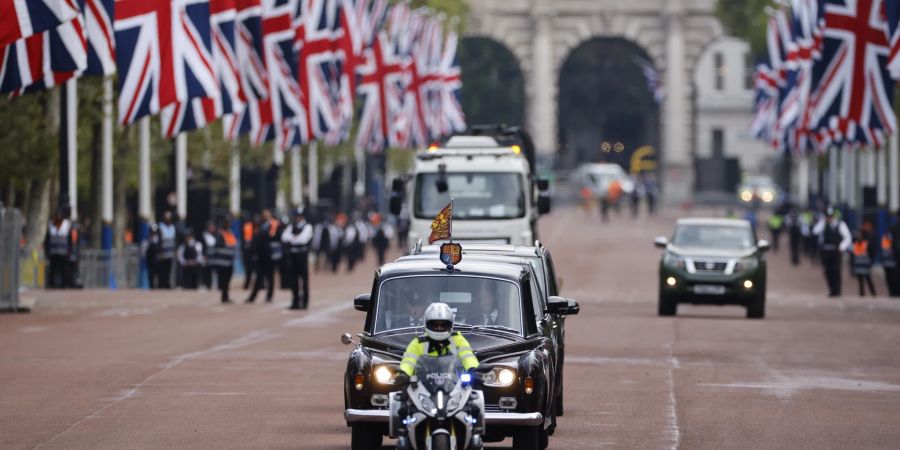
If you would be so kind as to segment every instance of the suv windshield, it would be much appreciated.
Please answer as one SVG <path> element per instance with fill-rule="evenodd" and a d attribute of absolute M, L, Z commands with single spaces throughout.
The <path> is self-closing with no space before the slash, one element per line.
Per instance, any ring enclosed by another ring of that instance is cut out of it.
<path fill-rule="evenodd" d="M 675 246 L 684 247 L 693 247 L 728 250 L 745 250 L 754 247 L 754 238 L 752 230 L 748 227 L 715 225 L 680 225 L 676 229 L 672 242 Z"/>
<path fill-rule="evenodd" d="M 453 220 L 506 219 L 520 218 L 525 216 L 525 192 L 521 175 L 516 173 L 471 172 L 469 173 L 446 173 L 447 191 L 442 193 L 437 190 L 438 173 L 422 173 L 417 176 L 415 189 L 416 197 L 414 211 L 416 218 L 433 219 L 449 201 L 452 196 L 454 200 L 453 213 Z"/>
<path fill-rule="evenodd" d="M 512 329 L 521 334 L 522 326 L 521 296 L 517 285 L 513 282 L 492 278 L 469 276 L 419 276 L 395 278 L 384 281 L 379 288 L 374 326 L 374 334 L 404 328 L 423 326 L 422 317 L 427 306 L 432 303 L 441 302 L 448 304 L 455 313 L 455 324 L 480 326 L 484 325 L 495 326 Z"/>

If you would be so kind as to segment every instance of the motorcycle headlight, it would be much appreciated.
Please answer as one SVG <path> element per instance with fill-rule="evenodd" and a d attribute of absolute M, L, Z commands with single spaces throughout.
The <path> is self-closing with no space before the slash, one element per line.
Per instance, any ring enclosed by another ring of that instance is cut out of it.
<path fill-rule="evenodd" d="M 419 394 L 419 398 L 420 404 L 424 410 L 423 412 L 429 412 L 436 409 L 434 402 L 432 401 L 430 397 L 424 394 Z"/>
<path fill-rule="evenodd" d="M 663 264 L 668 267 L 673 268 L 677 268 L 685 271 L 686 265 L 685 258 L 670 252 L 666 252 L 663 257 Z"/>
<path fill-rule="evenodd" d="M 514 370 L 506 367 L 497 367 L 483 376 L 483 383 L 485 386 L 500 387 L 504 387 L 512 385 L 516 378 L 516 374 Z"/>
<path fill-rule="evenodd" d="M 451 396 L 447 403 L 447 410 L 448 412 L 452 412 L 456 410 L 459 406 L 460 405 L 460 401 L 461 393 L 457 393 L 457 394 Z"/>
<path fill-rule="evenodd" d="M 374 376 L 376 381 L 381 384 L 389 385 L 393 385 L 395 382 L 395 374 L 393 370 L 387 366 L 378 366 L 374 372 Z"/>
<path fill-rule="evenodd" d="M 741 200 L 745 202 L 749 202 L 753 200 L 753 195 L 752 191 L 745 189 L 740 192 L 740 196 Z"/>
<path fill-rule="evenodd" d="M 736 273 L 754 270 L 758 267 L 758 260 L 753 257 L 748 257 L 740 259 L 735 265 L 734 270 L 735 274 Z"/>

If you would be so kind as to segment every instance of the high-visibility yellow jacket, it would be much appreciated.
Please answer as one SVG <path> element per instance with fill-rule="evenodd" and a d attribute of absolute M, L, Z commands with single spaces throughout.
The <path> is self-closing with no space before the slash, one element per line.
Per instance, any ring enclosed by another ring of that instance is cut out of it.
<path fill-rule="evenodd" d="M 430 356 L 445 356 L 451 354 L 457 355 L 460 359 L 464 369 L 468 370 L 478 366 L 478 361 L 468 341 L 459 332 L 453 332 L 449 339 L 448 345 L 441 348 L 440 355 L 437 349 L 429 349 L 430 345 L 427 336 L 422 336 L 414 338 L 407 347 L 399 368 L 409 376 L 413 376 L 418 358 L 426 353 Z"/>

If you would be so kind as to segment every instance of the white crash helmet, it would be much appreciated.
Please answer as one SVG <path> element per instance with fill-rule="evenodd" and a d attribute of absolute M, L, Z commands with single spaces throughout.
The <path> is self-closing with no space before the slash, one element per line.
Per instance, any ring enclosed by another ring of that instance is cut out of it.
<path fill-rule="evenodd" d="M 437 341 L 441 341 L 449 339 L 452 329 L 454 318 L 454 314 L 450 307 L 445 303 L 432 303 L 426 309 L 424 313 L 425 333 L 430 339 Z"/>

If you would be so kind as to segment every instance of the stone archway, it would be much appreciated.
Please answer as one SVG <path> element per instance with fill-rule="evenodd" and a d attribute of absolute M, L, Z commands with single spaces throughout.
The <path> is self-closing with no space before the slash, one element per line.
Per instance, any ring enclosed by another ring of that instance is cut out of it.
<path fill-rule="evenodd" d="M 561 66 L 559 77 L 558 110 L 559 149 L 556 160 L 556 168 L 565 170 L 575 168 L 579 163 L 602 161 L 619 163 L 627 172 L 631 155 L 638 148 L 649 146 L 655 149 L 659 147 L 659 125 L 660 105 L 648 83 L 644 68 L 659 77 L 647 53 L 637 45 L 622 38 L 596 37 L 583 42 L 571 51 Z"/>
<path fill-rule="evenodd" d="M 525 125 L 525 104 L 524 77 L 518 58 L 503 44 L 491 38 L 479 37 L 466 37 L 460 41 L 458 56 L 463 83 L 467 87 L 462 92 L 461 103 L 469 124 L 503 123 L 511 125 Z"/>
<path fill-rule="evenodd" d="M 472 3 L 467 35 L 490 37 L 504 44 L 520 60 L 525 79 L 527 125 L 546 164 L 553 164 L 558 147 L 557 110 L 558 81 L 561 67 L 571 51 L 584 41 L 597 37 L 616 37 L 628 40 L 643 48 L 659 71 L 666 92 L 661 111 L 661 148 L 664 158 L 661 162 L 661 179 L 665 196 L 671 203 L 689 199 L 693 185 L 693 92 L 691 73 L 702 47 L 722 34 L 721 25 L 714 16 L 715 0 L 653 0 L 626 2 L 619 0 L 572 0 L 564 2 L 549 0 L 480 0 Z"/>

